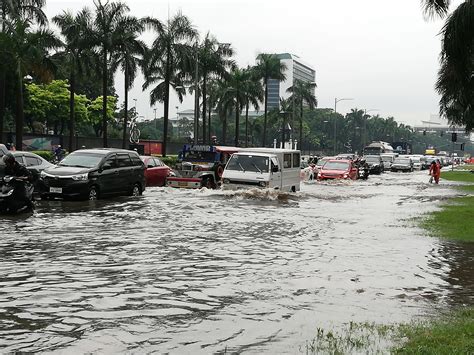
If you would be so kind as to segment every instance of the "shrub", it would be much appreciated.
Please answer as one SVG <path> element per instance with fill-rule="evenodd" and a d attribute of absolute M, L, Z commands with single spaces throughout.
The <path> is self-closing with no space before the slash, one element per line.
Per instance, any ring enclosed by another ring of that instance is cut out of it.
<path fill-rule="evenodd" d="M 172 168 L 174 168 L 177 162 L 177 156 L 176 156 L 170 155 L 172 156 L 160 157 L 159 157 L 162 162 Z"/>
<path fill-rule="evenodd" d="M 39 151 L 32 151 L 32 153 L 34 153 L 40 156 L 46 160 L 50 162 L 52 162 L 52 161 L 54 157 L 53 153 L 51 151 L 41 150 Z"/>

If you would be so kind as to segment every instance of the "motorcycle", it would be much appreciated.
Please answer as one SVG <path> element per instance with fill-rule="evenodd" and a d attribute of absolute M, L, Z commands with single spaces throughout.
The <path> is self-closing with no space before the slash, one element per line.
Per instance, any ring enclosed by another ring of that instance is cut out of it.
<path fill-rule="evenodd" d="M 34 210 L 33 197 L 34 186 L 28 182 L 26 182 L 22 179 L 11 176 L 6 176 L 1 179 L 0 204 L 0 213 L 5 214 L 15 214 Z M 24 195 L 19 189 L 25 189 Z"/>

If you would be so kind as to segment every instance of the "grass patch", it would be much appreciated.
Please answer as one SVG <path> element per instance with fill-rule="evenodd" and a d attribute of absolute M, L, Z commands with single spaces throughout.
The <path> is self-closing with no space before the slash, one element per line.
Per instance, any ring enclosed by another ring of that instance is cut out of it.
<path fill-rule="evenodd" d="M 430 213 L 422 222 L 422 226 L 428 230 L 434 235 L 444 238 L 470 242 L 474 241 L 474 196 L 469 196 L 467 197 L 455 198 L 450 201 L 450 204 L 443 205 L 441 210 Z"/>
<path fill-rule="evenodd" d="M 441 172 L 441 178 L 447 180 L 452 181 L 465 182 L 469 182 L 474 183 L 474 173 L 470 173 L 469 171 L 447 171 L 445 172 Z"/>
<path fill-rule="evenodd" d="M 474 354 L 474 307 L 468 307 L 468 308 L 456 311 L 446 316 L 425 323 L 408 325 L 403 325 L 399 327 L 400 335 L 408 340 L 401 346 L 393 349 L 393 353 L 398 354 Z"/>

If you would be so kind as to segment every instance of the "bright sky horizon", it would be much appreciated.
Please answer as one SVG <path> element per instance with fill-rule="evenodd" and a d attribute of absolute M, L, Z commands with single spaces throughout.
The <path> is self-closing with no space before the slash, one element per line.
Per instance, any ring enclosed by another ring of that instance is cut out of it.
<path fill-rule="evenodd" d="M 316 94 L 320 108 L 334 108 L 334 98 L 354 98 L 350 101 L 340 101 L 337 106 L 337 111 L 344 114 L 355 108 L 371 110 L 370 114 L 379 114 L 384 117 L 393 116 L 397 122 L 413 125 L 430 120 L 431 115 L 437 114 L 439 97 L 434 88 L 437 77 L 441 39 L 440 34 L 444 21 L 439 19 L 428 20 L 423 16 L 420 0 L 400 0 L 393 2 L 382 0 L 325 0 L 296 0 L 291 2 L 280 0 L 169 0 L 124 0 L 130 8 L 130 13 L 136 17 L 153 16 L 163 21 L 178 11 L 189 17 L 202 38 L 208 31 L 221 42 L 231 43 L 236 52 L 235 59 L 240 66 L 254 65 L 257 53 L 294 53 L 316 69 Z M 152 119 L 156 107 L 158 117 L 163 117 L 163 104 L 149 105 L 149 92 L 142 92 L 143 77 L 139 76 L 129 94 L 130 106 L 134 105 L 135 98 L 139 115 Z M 47 0 L 46 11 L 49 18 L 66 10 L 77 11 L 85 7 L 94 8 L 93 0 Z M 170 117 L 176 116 L 176 106 L 179 111 L 193 108 L 193 97 L 189 94 L 181 104 L 173 94 L 170 101 Z M 115 85 L 121 105 L 123 98 L 123 74 L 117 73 L 115 77 Z M 153 40 L 154 34 L 147 31 L 142 37 L 148 44 Z M 452 10 L 462 1 L 454 0 Z"/>

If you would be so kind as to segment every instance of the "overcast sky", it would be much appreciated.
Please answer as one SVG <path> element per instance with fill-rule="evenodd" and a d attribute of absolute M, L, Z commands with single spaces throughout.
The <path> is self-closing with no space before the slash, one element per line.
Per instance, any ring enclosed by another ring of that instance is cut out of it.
<path fill-rule="evenodd" d="M 425 20 L 419 0 L 247 0 L 125 0 L 136 17 L 152 16 L 165 21 L 170 11 L 171 16 L 179 10 L 189 17 L 202 36 L 209 30 L 221 42 L 231 42 L 236 52 L 235 60 L 242 66 L 253 65 L 257 54 L 261 52 L 275 53 L 286 52 L 294 53 L 316 69 L 318 107 L 334 107 L 334 98 L 354 98 L 353 101 L 338 102 L 337 112 L 344 113 L 355 107 L 362 109 L 376 109 L 381 116 L 393 116 L 397 121 L 409 124 L 417 124 L 438 112 L 438 96 L 434 89 L 439 64 L 440 40 L 439 33 L 443 24 L 442 20 Z M 93 7 L 93 0 L 47 0 L 46 12 L 50 18 L 68 8 L 74 12 L 85 6 Z M 140 115 L 153 118 L 153 107 L 149 107 L 149 94 L 140 90 L 144 79 L 139 77 L 130 93 L 130 102 L 137 98 L 137 109 Z M 193 108 L 193 98 L 188 96 L 182 104 L 173 95 L 170 105 L 170 116 L 175 116 L 177 105 L 180 110 Z M 115 83 L 117 91 L 123 101 L 123 75 L 117 74 Z M 158 118 L 163 116 L 163 105 L 156 106 Z M 150 43 L 153 33 L 145 33 L 144 40 Z M 453 8 L 462 1 L 455 0 Z"/>

